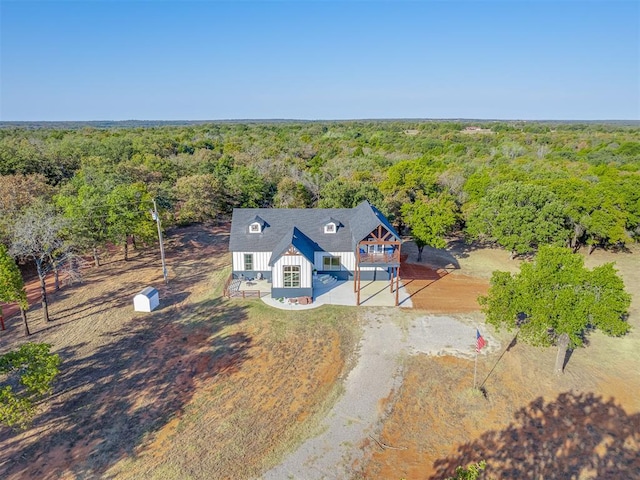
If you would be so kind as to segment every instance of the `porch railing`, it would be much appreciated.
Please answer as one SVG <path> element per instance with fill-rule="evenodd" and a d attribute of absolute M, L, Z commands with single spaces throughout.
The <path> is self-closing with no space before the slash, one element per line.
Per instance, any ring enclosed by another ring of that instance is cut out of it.
<path fill-rule="evenodd" d="M 359 253 L 359 258 L 358 256 L 359 263 L 400 263 L 400 258 L 399 251 L 395 251 L 391 253 Z"/>
<path fill-rule="evenodd" d="M 228 278 L 226 280 L 223 287 L 223 296 L 226 297 L 230 298 L 231 296 L 231 285 L 234 279 L 232 274 L 230 274 Z M 237 290 L 237 285 L 236 288 Z"/>
<path fill-rule="evenodd" d="M 224 284 L 223 289 L 223 296 L 227 298 L 250 298 L 255 297 L 260 298 L 261 294 L 260 290 L 240 290 L 241 280 L 233 278 L 233 274 L 230 274 Z"/>
<path fill-rule="evenodd" d="M 229 294 L 228 298 L 260 298 L 261 294 L 260 290 L 236 290 L 238 291 L 233 291 Z"/>

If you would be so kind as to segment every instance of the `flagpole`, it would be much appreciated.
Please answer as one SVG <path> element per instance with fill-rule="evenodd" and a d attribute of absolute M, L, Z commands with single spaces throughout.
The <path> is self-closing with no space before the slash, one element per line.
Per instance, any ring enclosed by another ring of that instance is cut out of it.
<path fill-rule="evenodd" d="M 475 360 L 474 375 L 474 379 L 473 388 L 475 391 L 476 387 L 477 369 L 477 367 L 478 351 L 476 348 Z"/>
<path fill-rule="evenodd" d="M 478 328 L 476 326 L 476 342 L 475 349 L 476 353 L 475 357 L 474 374 L 474 383 L 473 388 L 475 389 L 476 388 L 477 378 L 477 366 L 478 354 L 480 350 L 484 347 L 486 343 L 484 339 L 481 335 Z"/>

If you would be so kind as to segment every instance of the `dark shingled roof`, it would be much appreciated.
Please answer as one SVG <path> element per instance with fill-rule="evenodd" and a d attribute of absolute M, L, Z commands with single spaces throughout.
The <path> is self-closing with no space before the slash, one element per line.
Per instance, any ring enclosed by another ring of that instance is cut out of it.
<path fill-rule="evenodd" d="M 399 236 L 384 216 L 374 207 L 366 201 L 351 209 L 272 209 L 258 208 L 234 209 L 233 213 L 229 247 L 230 251 L 250 252 L 267 251 L 273 252 L 272 262 L 285 252 L 291 244 L 313 263 L 313 251 L 341 252 L 354 251 L 357 244 L 381 224 L 399 239 Z M 249 233 L 249 225 L 255 221 L 256 215 L 265 222 L 261 233 Z M 341 226 L 335 233 L 325 234 L 324 229 L 328 219 L 338 222 Z"/>
<path fill-rule="evenodd" d="M 311 263 L 314 263 L 314 255 L 315 247 L 314 243 L 299 230 L 294 227 L 291 233 L 282 237 L 281 241 L 273 251 L 269 264 L 269 266 L 273 266 L 278 259 L 287 252 L 290 246 L 292 246 Z"/>
<path fill-rule="evenodd" d="M 329 217 L 324 223 L 324 225 L 331 224 L 329 223 L 333 223 L 335 224 L 337 228 L 343 226 L 341 222 L 338 220 L 332 217 Z"/>
<path fill-rule="evenodd" d="M 258 215 L 256 215 L 254 219 L 250 222 L 250 224 L 257 223 L 259 223 L 262 229 L 266 224 L 266 222 Z"/>

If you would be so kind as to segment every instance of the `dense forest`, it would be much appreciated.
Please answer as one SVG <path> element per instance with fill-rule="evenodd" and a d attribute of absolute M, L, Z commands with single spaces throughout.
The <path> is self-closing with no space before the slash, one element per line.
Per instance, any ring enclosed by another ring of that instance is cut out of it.
<path fill-rule="evenodd" d="M 584 123 L 414 121 L 355 121 L 347 122 L 230 122 L 100 128 L 76 125 L 35 128 L 5 125 L 0 131 L 0 239 L 14 257 L 48 264 L 51 271 L 75 254 L 99 253 L 106 244 L 128 245 L 133 242 L 153 242 L 157 233 L 150 211 L 156 198 L 164 226 L 228 219 L 234 207 L 351 207 L 366 199 L 380 208 L 404 234 L 413 235 L 419 245 L 444 246 L 444 236 L 457 231 L 469 238 L 497 244 L 519 255 L 534 251 L 541 245 L 619 247 L 640 239 L 640 128 L 632 125 Z M 41 239 L 35 247 L 25 240 Z"/>

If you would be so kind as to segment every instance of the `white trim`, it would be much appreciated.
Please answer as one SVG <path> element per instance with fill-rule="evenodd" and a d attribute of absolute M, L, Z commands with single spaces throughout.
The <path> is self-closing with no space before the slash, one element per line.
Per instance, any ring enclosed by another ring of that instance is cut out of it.
<path fill-rule="evenodd" d="M 327 234 L 335 234 L 337 230 L 337 226 L 334 222 L 330 222 L 324 225 L 324 233 Z"/>
<path fill-rule="evenodd" d="M 301 288 L 302 281 L 301 280 L 301 265 L 282 265 L 283 288 Z M 290 283 L 291 284 L 287 285 L 287 280 L 285 277 L 287 273 L 290 274 Z M 297 282 L 292 281 L 294 280 L 293 275 L 297 274 Z"/>
<path fill-rule="evenodd" d="M 254 254 L 252 253 L 244 253 L 243 258 L 243 270 L 250 271 L 254 271 Z M 250 268 L 247 268 L 247 263 L 250 263 Z"/>

